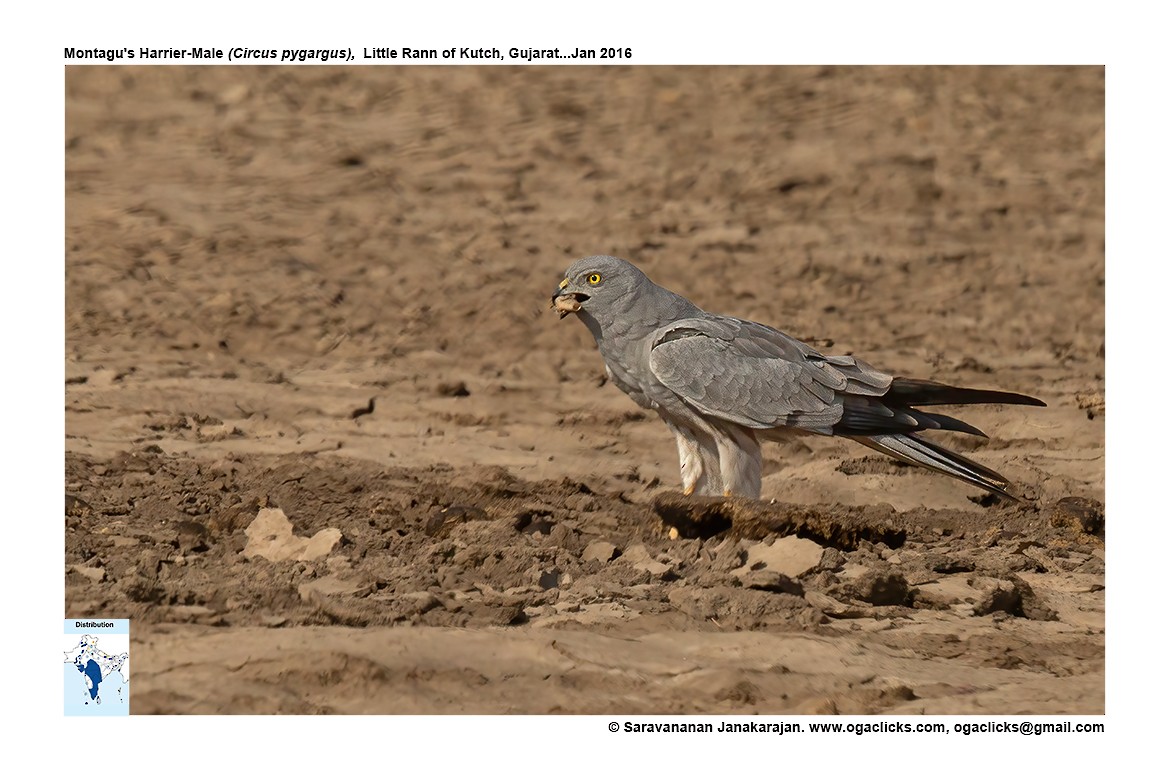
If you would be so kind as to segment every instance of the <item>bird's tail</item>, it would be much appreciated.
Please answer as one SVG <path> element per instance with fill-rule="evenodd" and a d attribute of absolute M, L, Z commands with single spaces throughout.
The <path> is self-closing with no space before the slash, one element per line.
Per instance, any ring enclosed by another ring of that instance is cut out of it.
<path fill-rule="evenodd" d="M 924 467 L 960 480 L 1005 498 L 1019 501 L 1010 491 L 1011 483 L 995 471 L 912 433 L 882 434 L 865 437 L 851 437 L 864 445 L 903 462 Z"/>
<path fill-rule="evenodd" d="M 957 387 L 931 381 L 896 377 L 882 398 L 883 402 L 905 406 L 980 404 L 993 404 L 991 403 L 1047 406 L 1040 399 L 1016 393 L 1001 391 Z"/>

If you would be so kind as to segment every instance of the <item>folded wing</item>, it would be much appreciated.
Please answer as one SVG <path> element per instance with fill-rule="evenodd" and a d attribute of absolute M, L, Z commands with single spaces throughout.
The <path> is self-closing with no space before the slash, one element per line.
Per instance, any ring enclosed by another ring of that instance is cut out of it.
<path fill-rule="evenodd" d="M 730 318 L 699 318 L 677 321 L 654 334 L 649 365 L 657 379 L 690 406 L 704 414 L 754 429 L 789 427 L 830 435 L 845 413 L 845 398 L 854 395 L 865 397 L 879 396 L 887 390 L 893 378 L 854 358 L 824 356 L 803 343 L 764 326 Z"/>

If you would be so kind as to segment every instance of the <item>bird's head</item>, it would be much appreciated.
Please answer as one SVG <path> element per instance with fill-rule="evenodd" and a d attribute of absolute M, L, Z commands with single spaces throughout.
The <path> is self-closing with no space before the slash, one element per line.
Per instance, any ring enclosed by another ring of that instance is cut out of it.
<path fill-rule="evenodd" d="M 647 280 L 643 273 L 627 261 L 611 256 L 590 256 L 576 261 L 569 268 L 552 297 L 552 305 L 560 314 L 561 318 L 570 313 L 588 313 L 596 318 L 599 313 L 613 309 L 614 305 L 639 289 Z"/>

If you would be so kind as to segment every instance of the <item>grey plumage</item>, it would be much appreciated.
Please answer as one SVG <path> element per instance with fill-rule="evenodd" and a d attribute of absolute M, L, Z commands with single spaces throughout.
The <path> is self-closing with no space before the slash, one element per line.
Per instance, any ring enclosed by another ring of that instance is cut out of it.
<path fill-rule="evenodd" d="M 982 431 L 951 416 L 915 408 L 940 404 L 996 403 L 1045 405 L 1037 399 L 1013 393 L 955 387 L 928 381 L 895 377 L 851 356 L 828 356 L 786 334 L 762 324 L 706 313 L 687 299 L 657 285 L 631 264 L 613 256 L 592 256 L 574 262 L 551 300 L 563 317 L 575 313 L 593 334 L 611 380 L 639 405 L 656 411 L 676 436 L 685 493 L 759 496 L 761 484 L 761 441 L 798 433 L 845 436 L 899 460 L 925 467 L 1011 499 L 1010 485 L 1003 476 L 918 435 L 925 430 L 951 430 L 985 437 Z"/>

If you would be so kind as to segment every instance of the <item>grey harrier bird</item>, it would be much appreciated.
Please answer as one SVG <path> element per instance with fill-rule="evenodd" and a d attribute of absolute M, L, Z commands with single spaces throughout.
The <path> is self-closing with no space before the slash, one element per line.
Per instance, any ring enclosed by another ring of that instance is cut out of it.
<path fill-rule="evenodd" d="M 981 430 L 948 415 L 918 410 L 922 405 L 995 403 L 1046 406 L 1041 400 L 1016 393 L 956 387 L 930 381 L 895 377 L 851 356 L 828 356 L 786 334 L 759 323 L 707 313 L 687 299 L 657 285 L 631 263 L 613 256 L 590 256 L 572 263 L 551 300 L 563 319 L 571 312 L 583 321 L 596 340 L 610 380 L 642 407 L 655 410 L 676 436 L 684 494 L 760 497 L 761 485 L 761 440 L 775 440 L 795 433 L 844 436 L 901 461 L 931 469 L 1010 499 L 1010 484 L 1001 474 L 919 436 L 921 431 L 941 429 L 987 437 Z"/>

